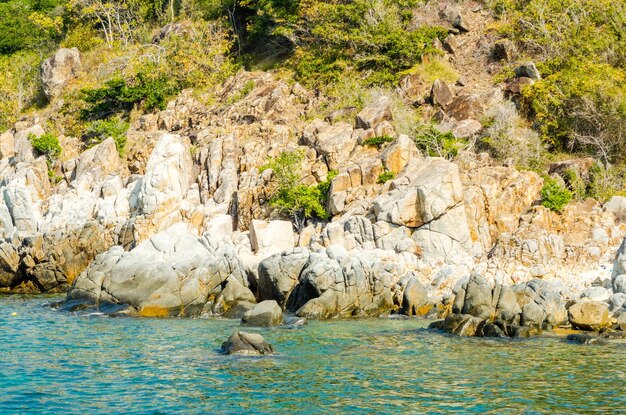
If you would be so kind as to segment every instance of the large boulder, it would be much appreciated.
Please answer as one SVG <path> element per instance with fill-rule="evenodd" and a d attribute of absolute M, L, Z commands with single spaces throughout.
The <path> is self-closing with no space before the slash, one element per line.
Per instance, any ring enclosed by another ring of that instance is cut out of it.
<path fill-rule="evenodd" d="M 384 167 L 389 171 L 397 175 L 401 172 L 410 159 L 417 158 L 421 155 L 414 142 L 414 141 L 407 136 L 402 134 L 384 150 L 381 156 Z"/>
<path fill-rule="evenodd" d="M 440 158 L 429 158 L 425 160 L 411 159 L 396 181 L 398 188 L 380 196 L 374 201 L 374 209 L 377 219 L 398 225 L 416 228 L 443 216 L 452 208 L 463 201 L 463 190 L 460 180 L 458 167 L 452 163 Z"/>
<path fill-rule="evenodd" d="M 358 137 L 350 124 L 341 122 L 331 125 L 325 122 L 319 121 L 315 121 L 305 129 L 303 136 L 304 142 L 315 149 L 317 153 L 323 157 L 329 170 L 339 170 L 341 166 L 346 165 L 350 158 L 350 154 L 356 146 Z"/>
<path fill-rule="evenodd" d="M 437 78 L 434 82 L 432 86 L 430 98 L 433 105 L 438 106 L 444 109 L 453 102 L 454 96 L 445 82 Z"/>
<path fill-rule="evenodd" d="M 61 48 L 53 56 L 45 60 L 42 66 L 41 75 L 44 92 L 47 98 L 51 100 L 60 94 L 67 82 L 76 76 L 81 67 L 81 61 L 79 52 L 77 48 Z"/>
<path fill-rule="evenodd" d="M 570 323 L 576 328 L 584 330 L 598 330 L 608 326 L 610 321 L 609 318 L 608 305 L 604 303 L 596 301 L 584 301 L 573 304 L 568 310 L 568 315 Z"/>
<path fill-rule="evenodd" d="M 258 333 L 236 332 L 230 336 L 228 340 L 222 344 L 222 351 L 228 355 L 236 354 L 251 355 L 268 355 L 274 353 L 272 346 L 266 342 L 264 338 Z"/>
<path fill-rule="evenodd" d="M 429 300 L 427 287 L 423 286 L 417 277 L 413 276 L 409 280 L 404 288 L 402 300 L 402 314 L 409 315 L 424 315 L 429 311 L 432 306 Z"/>
<path fill-rule="evenodd" d="M 541 325 L 545 322 L 552 326 L 557 326 L 567 321 L 567 311 L 560 292 L 555 286 L 546 281 L 539 279 L 534 279 L 529 282 L 518 284 L 513 287 L 518 303 L 526 313 L 521 316 L 526 325 Z M 531 303 L 535 303 L 543 313 L 543 321 L 536 321 L 532 317 L 536 316 L 537 307 L 527 305 Z"/>
<path fill-rule="evenodd" d="M 98 255 L 88 268 L 77 278 L 67 295 L 67 301 L 81 301 L 97 305 L 110 303 L 127 305 L 137 310 L 141 315 L 152 316 L 190 316 L 200 314 L 206 303 L 213 301 L 231 277 L 246 287 L 247 282 L 243 265 L 236 257 L 233 246 L 221 240 L 215 241 L 205 236 L 197 237 L 190 233 L 184 224 L 179 223 L 143 242 L 129 252 L 125 252 L 122 247 L 117 246 L 102 254 Z"/>
<path fill-rule="evenodd" d="M 377 101 L 363 109 L 356 117 L 356 127 L 366 130 L 372 128 L 374 128 L 383 122 L 392 120 L 391 105 L 391 101 L 387 96 L 382 96 Z"/>
<path fill-rule="evenodd" d="M 293 224 L 289 221 L 274 220 L 272 221 L 252 220 L 250 231 L 251 246 L 255 252 L 266 252 L 271 253 L 284 251 L 293 248 L 295 243 L 295 238 L 293 230 Z"/>
<path fill-rule="evenodd" d="M 260 262 L 258 269 L 259 273 L 258 286 L 259 297 L 264 300 L 271 299 L 277 301 L 282 308 L 285 308 L 290 295 L 299 282 L 299 278 L 302 271 L 309 259 L 310 253 L 307 249 L 297 248 L 292 250 L 288 250 L 278 254 L 273 255 Z"/>
<path fill-rule="evenodd" d="M 534 62 L 530 61 L 527 61 L 515 68 L 515 76 L 519 78 L 529 78 L 535 80 L 541 80 L 541 75 Z"/>
<path fill-rule="evenodd" d="M 282 324 L 282 309 L 275 300 L 267 300 L 259 303 L 255 307 L 244 314 L 242 318 L 242 324 L 248 326 L 265 327 L 274 326 Z"/>

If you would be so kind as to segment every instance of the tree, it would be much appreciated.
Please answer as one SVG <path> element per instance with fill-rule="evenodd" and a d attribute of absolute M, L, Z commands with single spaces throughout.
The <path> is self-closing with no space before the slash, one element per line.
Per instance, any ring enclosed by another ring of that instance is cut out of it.
<path fill-rule="evenodd" d="M 306 219 L 314 217 L 325 219 L 329 216 L 323 206 L 329 183 L 323 182 L 315 186 L 308 186 L 301 184 L 302 178 L 302 164 L 305 154 L 301 151 L 284 151 L 277 157 L 271 158 L 267 164 L 261 167 L 261 171 L 271 169 L 273 173 L 272 177 L 277 186 L 277 190 L 270 200 L 272 206 L 291 216 L 297 229 L 302 229 Z"/>

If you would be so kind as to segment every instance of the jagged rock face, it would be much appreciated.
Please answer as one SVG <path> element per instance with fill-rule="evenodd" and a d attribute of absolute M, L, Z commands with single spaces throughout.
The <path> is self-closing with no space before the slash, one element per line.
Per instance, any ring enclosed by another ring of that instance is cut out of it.
<path fill-rule="evenodd" d="M 22 249 L 22 261 L 25 266 L 25 277 L 36 285 L 41 292 L 64 292 L 84 269 L 88 267 L 98 254 L 105 251 L 113 245 L 114 241 L 112 236 L 98 223 L 92 221 L 73 231 L 68 229 L 39 235 L 28 239 Z"/>
<path fill-rule="evenodd" d="M 394 294 L 400 279 L 408 273 L 407 269 L 397 262 L 395 256 L 384 251 L 375 251 L 353 250 L 349 252 L 336 244 L 327 249 L 317 252 L 312 252 L 306 249 L 296 249 L 272 256 L 261 262 L 259 266 L 259 293 L 262 299 L 276 299 L 283 307 L 301 317 L 316 318 L 328 318 L 336 316 L 369 315 L 373 316 L 390 312 L 398 306 L 394 301 Z"/>
<path fill-rule="evenodd" d="M 220 293 L 227 280 L 232 278 L 242 285 L 247 285 L 242 264 L 236 257 L 232 246 L 222 242 L 216 243 L 205 237 L 198 238 L 189 233 L 184 224 L 177 224 L 145 241 L 129 252 L 125 252 L 121 247 L 117 246 L 102 254 L 77 278 L 67 295 L 67 301 L 79 301 L 96 304 L 109 303 L 130 305 L 142 315 L 155 316 L 190 316 L 200 314 L 207 303 Z"/>
<path fill-rule="evenodd" d="M 436 258 L 462 256 L 472 247 L 463 201 L 463 188 L 461 184 L 458 167 L 445 159 L 428 158 L 424 160 L 410 159 L 399 177 L 392 182 L 393 190 L 376 198 L 373 205 L 373 210 L 377 220 L 415 229 L 412 237 L 423 253 L 425 259 L 432 260 Z"/>
<path fill-rule="evenodd" d="M 567 322 L 567 312 L 562 301 L 560 292 L 553 286 L 545 281 L 536 279 L 529 282 L 510 287 L 496 283 L 493 287 L 486 279 L 479 275 L 474 274 L 457 290 L 451 314 L 442 321 L 433 324 L 432 327 L 462 336 L 493 337 L 528 337 L 535 334 L 540 334 L 543 329 Z"/>
<path fill-rule="evenodd" d="M 41 75 L 44 92 L 47 98 L 51 100 L 60 94 L 67 82 L 76 76 L 81 67 L 81 61 L 79 52 L 77 48 L 61 48 L 53 56 L 45 60 L 42 66 L 42 71 Z"/>
<path fill-rule="evenodd" d="M 456 314 L 466 314 L 485 320 L 492 321 L 496 319 L 505 321 L 512 324 L 541 327 L 546 323 L 553 326 L 565 322 L 567 318 L 566 311 L 560 293 L 548 282 L 536 279 L 529 282 L 510 287 L 495 283 L 493 287 L 486 279 L 474 273 L 469 279 L 459 290 L 456 294 L 452 310 Z"/>
<path fill-rule="evenodd" d="M 261 302 L 245 313 L 242 318 L 242 325 L 261 327 L 268 327 L 282 324 L 283 318 L 282 309 L 275 300 L 266 300 Z"/>
<path fill-rule="evenodd" d="M 181 221 L 183 217 L 183 203 L 188 194 L 193 179 L 192 174 L 192 162 L 189 148 L 190 144 L 188 138 L 172 134 L 163 134 L 157 143 L 147 164 L 145 176 L 141 179 L 137 196 L 134 215 L 134 234 L 136 243 L 142 241 L 176 223 Z"/>

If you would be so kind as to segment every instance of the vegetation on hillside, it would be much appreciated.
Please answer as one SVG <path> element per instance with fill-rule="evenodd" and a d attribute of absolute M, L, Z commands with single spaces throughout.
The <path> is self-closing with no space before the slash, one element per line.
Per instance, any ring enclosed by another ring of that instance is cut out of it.
<path fill-rule="evenodd" d="M 360 108 L 382 93 L 393 96 L 396 131 L 410 135 L 426 154 L 454 158 L 460 150 L 473 147 L 475 141 L 459 140 L 444 129 L 440 131 L 423 120 L 419 112 L 392 92 L 403 75 L 417 73 L 428 83 L 440 78 L 451 84 L 459 80 L 459 74 L 435 44 L 445 41 L 448 30 L 416 18 L 425 0 L 0 0 L 0 130 L 6 129 L 22 115 L 48 105 L 40 90 L 39 67 L 58 47 L 77 47 L 82 53 L 83 71 L 65 92 L 55 132 L 82 137 L 87 148 L 111 135 L 122 154 L 128 126 L 134 113 L 163 109 L 166 102 L 185 88 L 192 88 L 208 102 L 215 87 L 242 67 L 279 71 L 326 97 L 317 107 L 320 112 L 354 106 Z M 526 59 L 536 62 L 543 78 L 523 90 L 518 109 L 510 101 L 488 110 L 484 133 L 477 142 L 498 158 L 544 173 L 550 161 L 581 155 L 593 155 L 599 162 L 585 179 L 564 181 L 574 198 L 595 197 L 602 200 L 624 189 L 626 156 L 626 0 L 487 0 L 485 4 L 493 14 L 495 35 L 512 40 L 520 53 L 517 59 L 501 69 L 500 79 L 511 73 L 514 65 Z M 274 200 L 275 205 L 289 214 L 324 217 L 325 190 L 305 188 L 294 182 L 295 190 Z M 230 97 L 231 103 L 241 100 L 256 86 L 251 82 L 236 96 Z M 384 146 L 387 138 L 378 136 L 369 145 Z M 170 31 L 161 31 L 168 24 Z"/>

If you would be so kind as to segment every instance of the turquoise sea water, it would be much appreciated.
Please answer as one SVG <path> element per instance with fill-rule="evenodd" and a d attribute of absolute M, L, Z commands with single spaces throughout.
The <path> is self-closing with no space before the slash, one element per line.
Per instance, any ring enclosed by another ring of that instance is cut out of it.
<path fill-rule="evenodd" d="M 568 343 L 556 338 L 542 338 L 520 341 L 457 338 L 424 330 L 428 322 L 420 319 L 382 319 L 312 322 L 300 328 L 257 330 L 277 349 L 278 355 L 271 357 L 237 357 L 220 355 L 219 346 L 240 325 L 234 320 L 109 318 L 58 312 L 43 306 L 50 298 L 0 297 L 0 414 L 408 414 L 431 413 L 564 413 L 626 413 L 626 345 L 618 343 L 604 346 L 583 346 Z"/>

